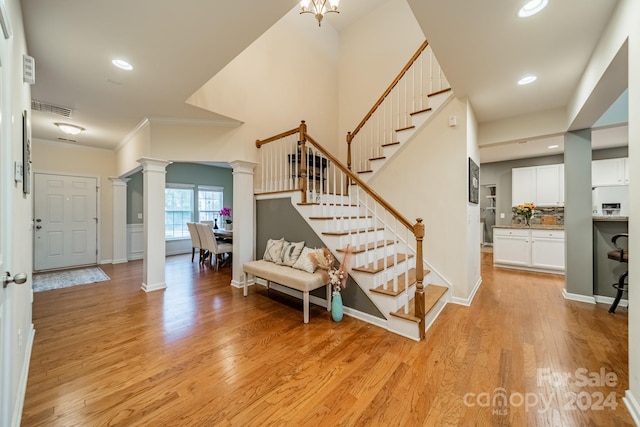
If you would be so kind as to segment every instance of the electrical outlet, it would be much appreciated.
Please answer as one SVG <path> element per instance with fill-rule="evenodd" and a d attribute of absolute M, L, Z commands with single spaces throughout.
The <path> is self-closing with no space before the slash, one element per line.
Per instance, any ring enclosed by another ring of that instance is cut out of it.
<path fill-rule="evenodd" d="M 138 219 L 142 219 L 143 218 L 143 214 L 142 213 L 138 213 L 137 215 Z"/>
<path fill-rule="evenodd" d="M 23 341 L 23 336 L 22 331 L 20 328 L 18 331 L 18 347 L 20 351 L 22 351 Z"/>
<path fill-rule="evenodd" d="M 503 219 L 505 218 L 505 213 L 500 213 L 500 218 Z"/>

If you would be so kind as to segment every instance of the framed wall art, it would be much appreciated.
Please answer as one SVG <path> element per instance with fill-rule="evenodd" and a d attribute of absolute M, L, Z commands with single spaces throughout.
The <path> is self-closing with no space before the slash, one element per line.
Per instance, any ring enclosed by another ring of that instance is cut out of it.
<path fill-rule="evenodd" d="M 479 167 L 470 157 L 468 160 L 468 177 L 469 181 L 468 186 L 468 200 L 470 203 L 479 204 Z"/>
<path fill-rule="evenodd" d="M 31 141 L 28 123 L 28 112 L 24 109 L 22 118 L 23 130 L 23 194 L 30 194 L 31 190 Z"/>

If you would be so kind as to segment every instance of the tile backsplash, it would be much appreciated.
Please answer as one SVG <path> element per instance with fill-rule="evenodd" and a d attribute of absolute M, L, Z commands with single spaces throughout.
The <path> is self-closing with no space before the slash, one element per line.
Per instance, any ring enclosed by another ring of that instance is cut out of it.
<path fill-rule="evenodd" d="M 530 221 L 532 225 L 546 224 L 549 225 L 564 225 L 564 207 L 538 207 L 535 212 Z M 511 225 L 517 225 L 524 224 L 524 218 L 514 213 L 512 213 Z"/>

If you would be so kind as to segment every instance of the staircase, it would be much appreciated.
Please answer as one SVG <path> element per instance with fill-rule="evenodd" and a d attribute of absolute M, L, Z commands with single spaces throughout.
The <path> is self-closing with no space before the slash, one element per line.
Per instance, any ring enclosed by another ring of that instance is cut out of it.
<path fill-rule="evenodd" d="M 350 276 L 369 297 L 385 318 L 375 322 L 393 332 L 415 340 L 423 339 L 426 331 L 450 299 L 450 291 L 445 280 L 431 268 L 423 257 L 422 242 L 424 235 L 424 226 L 421 219 L 411 222 L 379 196 L 367 183 L 418 130 L 429 122 L 452 95 L 450 89 L 426 41 L 383 95 L 353 132 L 347 133 L 348 153 L 347 165 L 343 164 L 309 135 L 304 120 L 300 126 L 256 143 L 261 153 L 259 184 L 256 194 L 292 192 L 292 204 L 338 260 L 342 259 L 342 252 L 349 243 L 355 248 Z M 358 166 L 355 173 L 351 170 L 353 160 Z M 426 76 L 418 75 L 417 70 L 428 71 Z"/>

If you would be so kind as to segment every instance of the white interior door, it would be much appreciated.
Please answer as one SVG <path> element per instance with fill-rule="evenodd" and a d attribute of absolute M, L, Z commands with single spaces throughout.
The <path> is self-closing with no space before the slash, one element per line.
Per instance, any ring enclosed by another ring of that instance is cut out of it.
<path fill-rule="evenodd" d="M 97 263 L 97 178 L 47 174 L 36 173 L 34 177 L 34 216 L 35 220 L 34 239 L 34 271 L 63 268 Z"/>

